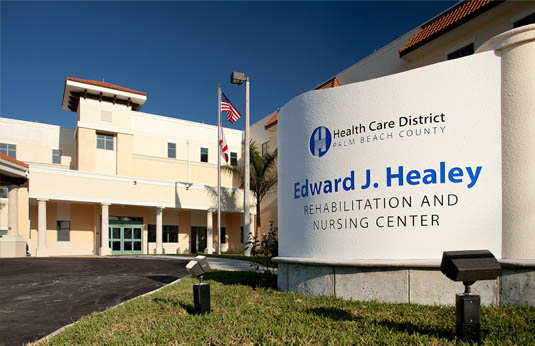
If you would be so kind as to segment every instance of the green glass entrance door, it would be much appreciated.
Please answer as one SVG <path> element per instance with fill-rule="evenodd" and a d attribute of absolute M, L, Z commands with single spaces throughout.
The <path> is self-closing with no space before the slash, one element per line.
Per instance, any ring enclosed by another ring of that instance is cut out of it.
<path fill-rule="evenodd" d="M 142 239 L 143 229 L 142 225 L 128 224 L 114 224 L 109 226 L 109 243 L 112 254 L 142 254 Z"/>

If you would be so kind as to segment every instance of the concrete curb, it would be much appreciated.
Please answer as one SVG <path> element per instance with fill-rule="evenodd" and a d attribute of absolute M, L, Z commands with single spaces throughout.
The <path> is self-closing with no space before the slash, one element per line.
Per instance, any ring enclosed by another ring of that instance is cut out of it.
<path fill-rule="evenodd" d="M 152 291 L 147 292 L 139 296 L 137 296 L 101 311 L 96 313 L 101 313 L 109 311 L 114 309 L 122 305 L 135 300 L 155 293 L 167 287 L 177 283 L 182 280 L 191 277 L 191 274 L 187 274 L 187 275 L 172 282 L 168 284 L 158 288 Z M 41 338 L 35 341 L 25 344 L 29 346 L 35 346 L 40 344 L 58 334 L 68 328 L 75 325 L 75 324 L 79 323 L 80 319 L 72 323 L 64 326 Z"/>

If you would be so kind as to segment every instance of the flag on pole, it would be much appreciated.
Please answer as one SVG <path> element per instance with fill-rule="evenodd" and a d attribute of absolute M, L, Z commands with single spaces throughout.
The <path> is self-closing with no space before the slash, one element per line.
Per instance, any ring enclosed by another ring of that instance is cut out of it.
<path fill-rule="evenodd" d="M 228 149 L 227 143 L 225 137 L 224 138 L 223 128 L 220 124 L 219 127 L 220 131 L 219 144 L 220 148 L 221 152 L 220 152 L 222 156 L 225 160 L 228 165 L 229 160 Z"/>
<path fill-rule="evenodd" d="M 242 116 L 221 90 L 221 111 L 226 113 L 228 121 L 229 121 L 233 124 Z"/>

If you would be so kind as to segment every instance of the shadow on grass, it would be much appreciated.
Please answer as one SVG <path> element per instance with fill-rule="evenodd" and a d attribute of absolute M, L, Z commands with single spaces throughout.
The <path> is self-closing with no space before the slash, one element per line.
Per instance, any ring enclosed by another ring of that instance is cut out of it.
<path fill-rule="evenodd" d="M 316 315 L 323 318 L 327 318 L 333 321 L 354 321 L 372 323 L 378 326 L 387 328 L 390 330 L 402 333 L 425 335 L 431 337 L 442 338 L 451 341 L 455 341 L 455 332 L 449 328 L 444 328 L 419 325 L 411 322 L 405 321 L 380 320 L 367 318 L 356 316 L 349 312 L 342 309 L 330 307 L 318 307 L 318 308 L 307 309 L 307 313 Z"/>
<path fill-rule="evenodd" d="M 328 318 L 334 321 L 351 321 L 355 319 L 352 314 L 344 310 L 337 308 L 325 308 L 322 307 L 318 308 L 308 309 L 307 312 L 308 313 L 317 315 L 323 318 Z"/>
<path fill-rule="evenodd" d="M 170 305 L 174 307 L 179 307 L 184 309 L 189 314 L 195 314 L 194 306 L 191 304 L 187 304 L 183 302 L 175 300 L 163 298 L 153 298 L 152 301 L 157 304 Z"/>
<path fill-rule="evenodd" d="M 449 328 L 438 328 L 427 326 L 418 325 L 411 322 L 399 322 L 388 320 L 369 320 L 366 322 L 370 322 L 376 324 L 376 325 L 385 327 L 391 330 L 396 330 L 402 333 L 426 335 L 431 337 L 442 338 L 446 339 L 450 341 L 455 341 L 455 332 Z"/>
<path fill-rule="evenodd" d="M 213 271 L 205 274 L 205 279 L 215 281 L 225 285 L 242 285 L 252 287 L 253 289 L 260 288 L 276 288 L 276 275 L 269 277 L 261 273 L 251 272 L 240 272 L 218 271 Z"/>

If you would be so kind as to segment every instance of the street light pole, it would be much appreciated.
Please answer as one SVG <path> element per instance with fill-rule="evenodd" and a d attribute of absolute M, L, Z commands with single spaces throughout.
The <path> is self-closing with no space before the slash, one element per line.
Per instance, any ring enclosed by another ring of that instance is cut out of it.
<path fill-rule="evenodd" d="M 249 140 L 250 106 L 249 99 L 250 83 L 249 76 L 246 77 L 245 100 L 245 124 L 244 145 L 245 151 L 244 176 L 244 239 L 244 256 L 250 256 L 251 252 L 251 244 L 248 244 L 251 238 L 251 227 L 249 191 L 250 191 L 250 175 L 249 171 L 250 167 L 250 152 L 249 148 L 250 138 Z"/>
<path fill-rule="evenodd" d="M 249 136 L 249 130 L 250 116 L 249 112 L 250 108 L 249 96 L 250 82 L 249 76 L 245 76 L 244 73 L 238 72 L 233 72 L 229 81 L 233 84 L 240 85 L 244 82 L 246 83 L 245 96 L 245 115 L 244 148 L 244 200 L 243 233 L 242 240 L 244 248 L 243 253 L 246 256 L 250 256 L 251 252 L 251 244 L 247 243 L 252 240 L 251 233 L 250 201 L 249 197 L 250 189 L 250 154 L 249 145 L 250 141 Z"/>

